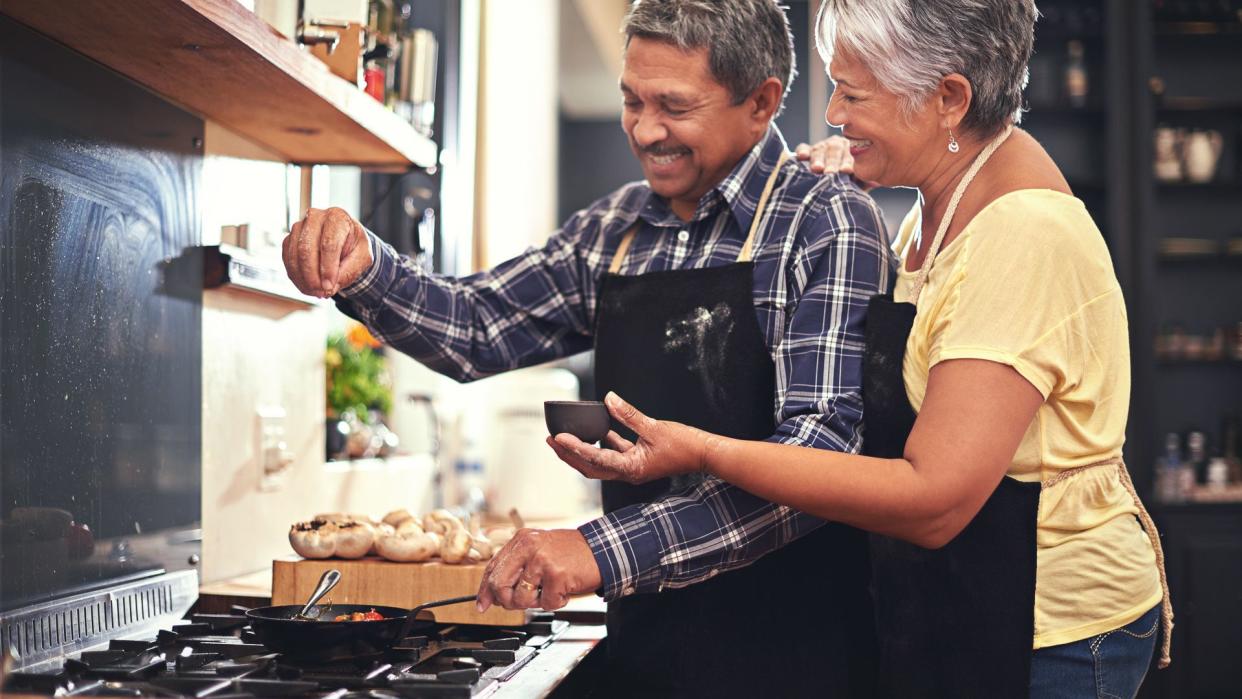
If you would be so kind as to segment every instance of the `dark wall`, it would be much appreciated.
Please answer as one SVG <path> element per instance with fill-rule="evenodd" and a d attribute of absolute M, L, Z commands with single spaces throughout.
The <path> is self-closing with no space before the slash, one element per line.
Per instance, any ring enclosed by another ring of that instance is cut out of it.
<path fill-rule="evenodd" d="M 201 264 L 185 250 L 200 243 L 198 200 L 203 123 L 80 56 L 0 16 L 0 498 L 0 610 L 168 566 L 164 562 L 144 559 L 125 543 L 128 536 L 193 527 L 200 518 L 201 418 Z M 90 529 L 68 526 L 68 518 Z"/>

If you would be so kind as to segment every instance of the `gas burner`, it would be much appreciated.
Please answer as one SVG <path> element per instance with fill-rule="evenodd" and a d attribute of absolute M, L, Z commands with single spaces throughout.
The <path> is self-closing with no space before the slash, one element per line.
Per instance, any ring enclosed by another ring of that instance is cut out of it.
<path fill-rule="evenodd" d="M 313 665 L 271 652 L 255 641 L 242 615 L 197 615 L 148 639 L 112 640 L 107 650 L 85 652 L 52 674 L 11 673 L 3 690 L 44 695 L 105 696 L 204 697 L 211 699 L 242 699 L 246 697 L 307 697 L 313 699 L 400 699 L 420 697 L 479 699 L 494 692 L 567 628 L 567 623 L 545 619 L 517 629 L 448 624 L 427 629 L 423 635 L 407 637 L 382 657 Z"/>

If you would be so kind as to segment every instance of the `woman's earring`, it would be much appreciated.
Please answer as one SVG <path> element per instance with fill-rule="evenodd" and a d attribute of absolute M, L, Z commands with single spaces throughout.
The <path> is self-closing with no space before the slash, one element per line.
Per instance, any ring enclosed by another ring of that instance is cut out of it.
<path fill-rule="evenodd" d="M 948 151 L 952 153 L 958 153 L 960 149 L 959 143 L 958 142 L 953 134 L 952 130 L 950 128 L 949 133 L 949 138 Z"/>

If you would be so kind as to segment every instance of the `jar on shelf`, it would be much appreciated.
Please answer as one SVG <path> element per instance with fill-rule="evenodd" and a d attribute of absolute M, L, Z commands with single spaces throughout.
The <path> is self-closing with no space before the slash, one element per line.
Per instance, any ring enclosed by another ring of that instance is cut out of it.
<path fill-rule="evenodd" d="M 1089 80 L 1084 55 L 1084 47 L 1082 41 L 1075 39 L 1067 42 L 1067 50 L 1068 56 L 1064 74 L 1064 84 L 1067 101 L 1072 107 L 1081 108 L 1087 106 L 1089 87 Z"/>

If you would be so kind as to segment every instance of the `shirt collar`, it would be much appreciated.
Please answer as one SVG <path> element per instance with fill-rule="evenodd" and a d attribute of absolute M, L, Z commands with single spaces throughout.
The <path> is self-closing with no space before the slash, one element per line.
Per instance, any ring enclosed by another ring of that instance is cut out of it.
<path fill-rule="evenodd" d="M 763 137 L 737 165 L 734 169 L 715 189 L 729 206 L 741 231 L 748 231 L 756 214 L 756 207 L 769 177 L 778 164 L 782 153 L 787 150 L 786 143 L 777 126 L 772 122 Z"/>
<path fill-rule="evenodd" d="M 730 174 L 702 197 L 691 220 L 698 221 L 716 214 L 721 206 L 728 206 L 742 231 L 748 231 L 755 214 L 755 207 L 770 174 L 776 166 L 782 152 L 786 150 L 786 143 L 777 126 L 773 122 L 759 141 L 734 167 Z M 648 189 L 647 198 L 640 210 L 640 216 L 651 224 L 664 227 L 685 225 L 672 211 L 665 200 Z"/>

